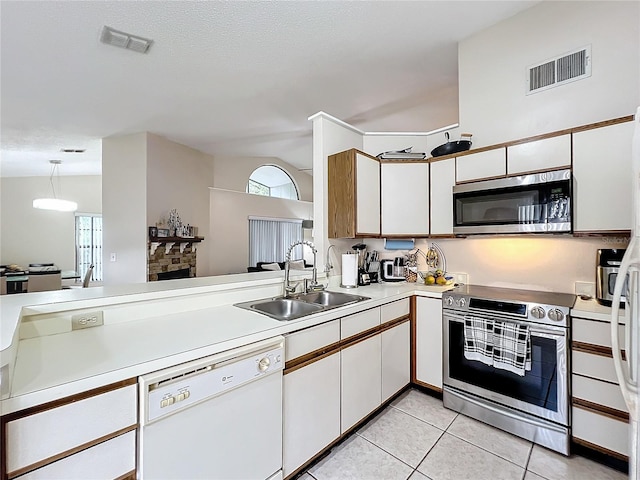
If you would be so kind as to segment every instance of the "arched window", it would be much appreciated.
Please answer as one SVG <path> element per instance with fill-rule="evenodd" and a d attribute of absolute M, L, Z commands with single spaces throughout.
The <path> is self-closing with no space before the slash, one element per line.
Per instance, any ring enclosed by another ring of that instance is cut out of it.
<path fill-rule="evenodd" d="M 287 172 L 277 166 L 269 165 L 264 165 L 254 170 L 249 179 L 247 186 L 247 193 L 288 199 L 299 200 L 299 195 L 296 187 L 292 179 Z"/>

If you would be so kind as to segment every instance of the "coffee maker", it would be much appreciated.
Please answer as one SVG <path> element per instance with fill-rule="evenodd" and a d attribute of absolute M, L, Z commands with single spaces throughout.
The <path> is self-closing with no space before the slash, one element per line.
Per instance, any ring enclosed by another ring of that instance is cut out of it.
<path fill-rule="evenodd" d="M 353 245 L 351 249 L 355 250 L 358 256 L 358 285 L 361 286 L 370 285 L 371 281 L 369 273 L 367 271 L 365 262 L 367 254 L 367 249 L 366 244 L 360 243 L 359 244 Z"/>

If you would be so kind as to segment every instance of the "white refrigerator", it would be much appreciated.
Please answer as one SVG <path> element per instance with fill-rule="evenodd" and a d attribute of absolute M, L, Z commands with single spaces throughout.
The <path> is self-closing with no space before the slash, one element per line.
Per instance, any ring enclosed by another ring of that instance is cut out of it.
<path fill-rule="evenodd" d="M 623 396 L 629 410 L 630 421 L 629 436 L 629 479 L 640 480 L 640 427 L 640 395 L 638 385 L 638 375 L 640 368 L 640 251 L 640 107 L 638 107 L 634 119 L 635 126 L 632 143 L 632 204 L 630 209 L 633 216 L 631 238 L 617 276 L 612 303 L 612 316 L 611 327 L 613 358 L 616 372 Z M 626 355 L 626 362 L 621 359 L 621 347 L 618 335 L 618 323 L 625 321 L 625 333 L 624 348 Z M 620 309 L 620 297 L 624 293 L 626 297 L 625 310 Z M 622 291 L 627 278 L 626 292 Z"/>

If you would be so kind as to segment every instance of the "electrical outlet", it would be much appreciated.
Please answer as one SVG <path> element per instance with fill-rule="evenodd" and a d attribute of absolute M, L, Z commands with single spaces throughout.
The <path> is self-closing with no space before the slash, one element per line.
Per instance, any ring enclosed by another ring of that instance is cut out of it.
<path fill-rule="evenodd" d="M 588 282 L 576 281 L 574 285 L 576 295 L 584 295 L 592 297 L 596 296 L 595 295 L 595 282 Z"/>
<path fill-rule="evenodd" d="M 112 262 L 116 262 L 117 260 L 117 258 L 116 253 L 111 253 L 110 256 L 110 261 Z"/>
<path fill-rule="evenodd" d="M 72 330 L 76 330 L 81 329 L 94 327 L 103 325 L 103 311 L 94 311 L 80 314 L 72 315 L 71 319 L 72 323 Z"/>

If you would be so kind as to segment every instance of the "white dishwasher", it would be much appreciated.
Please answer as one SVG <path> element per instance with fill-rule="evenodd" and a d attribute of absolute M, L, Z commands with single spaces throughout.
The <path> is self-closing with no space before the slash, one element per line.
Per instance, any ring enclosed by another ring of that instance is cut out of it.
<path fill-rule="evenodd" d="M 140 432 L 138 440 L 138 478 L 145 480 L 161 479 L 282 480 L 282 374 L 284 359 L 284 337 L 275 337 L 266 340 L 152 373 L 139 377 L 140 399 Z"/>

